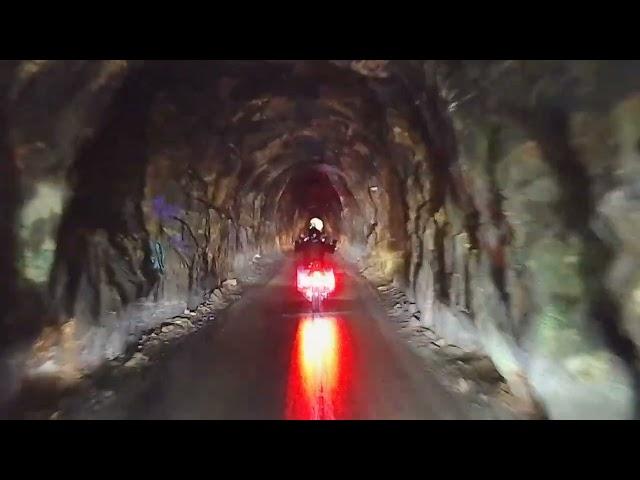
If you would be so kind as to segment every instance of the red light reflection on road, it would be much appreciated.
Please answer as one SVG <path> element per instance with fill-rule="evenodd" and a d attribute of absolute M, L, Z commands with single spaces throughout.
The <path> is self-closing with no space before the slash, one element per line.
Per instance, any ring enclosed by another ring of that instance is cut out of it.
<path fill-rule="evenodd" d="M 334 317 L 305 317 L 300 320 L 295 338 L 289 377 L 286 418 L 294 420 L 332 420 L 346 418 L 346 403 L 350 390 L 351 360 L 349 336 L 346 331 L 344 322 Z"/>

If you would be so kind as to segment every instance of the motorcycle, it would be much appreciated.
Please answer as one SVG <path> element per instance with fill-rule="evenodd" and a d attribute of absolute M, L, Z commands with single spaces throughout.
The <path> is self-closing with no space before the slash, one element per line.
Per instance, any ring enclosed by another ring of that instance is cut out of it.
<path fill-rule="evenodd" d="M 324 254 L 318 252 L 333 254 L 337 248 L 337 239 L 327 243 L 325 238 L 311 238 L 301 235 L 300 239 L 295 242 L 295 251 L 298 252 L 306 249 L 306 253 L 315 252 L 315 254 L 303 255 L 304 260 L 297 268 L 297 276 L 296 283 L 297 289 L 312 305 L 313 314 L 321 311 L 322 302 L 335 290 L 335 277 L 333 269 L 325 264 L 322 259 Z"/>
<path fill-rule="evenodd" d="M 312 261 L 305 264 L 299 265 L 297 269 L 297 289 L 312 305 L 312 313 L 319 313 L 322 307 L 322 303 L 335 289 L 335 277 L 333 268 L 325 265 L 318 261 Z"/>

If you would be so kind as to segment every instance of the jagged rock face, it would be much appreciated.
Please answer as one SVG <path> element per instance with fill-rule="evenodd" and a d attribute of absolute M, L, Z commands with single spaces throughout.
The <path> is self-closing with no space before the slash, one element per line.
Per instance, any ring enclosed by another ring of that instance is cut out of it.
<path fill-rule="evenodd" d="M 423 301 L 422 318 L 455 342 L 487 351 L 516 394 L 539 398 L 552 418 L 628 418 L 634 415 L 637 390 L 637 314 L 633 308 L 634 283 L 632 251 L 633 189 L 637 151 L 637 123 L 633 107 L 637 94 L 614 62 L 449 62 L 426 64 L 425 71 L 438 86 L 456 136 L 457 151 L 449 165 L 449 190 L 442 211 L 420 219 L 420 209 L 408 215 L 421 220 L 415 223 L 412 246 L 417 302 Z M 441 315 L 442 304 L 453 313 Z M 437 221 L 443 211 L 444 227 Z M 469 314 L 459 319 L 460 310 Z M 438 229 L 445 232 L 439 241 Z M 637 62 L 626 69 L 639 68 Z M 610 86 L 615 77 L 617 88 Z"/>
<path fill-rule="evenodd" d="M 5 271 L 18 278 L 23 296 L 36 298 L 32 309 L 19 309 L 7 319 L 7 330 L 19 332 L 18 327 L 32 325 L 35 333 L 46 324 L 45 336 L 64 324 L 77 344 L 79 368 L 89 368 L 122 351 L 162 311 L 169 315 L 195 308 L 219 283 L 249 266 L 254 255 L 289 250 L 294 239 L 312 216 L 324 217 L 329 233 L 339 238 L 344 253 L 354 259 L 379 255 L 389 264 L 388 251 L 402 249 L 402 220 L 390 207 L 390 195 L 397 195 L 399 176 L 386 149 L 384 109 L 361 75 L 323 62 L 276 63 L 264 62 L 67 62 L 20 62 L 6 73 L 6 120 L 10 126 L 5 140 L 13 155 L 21 196 L 15 207 L 17 251 Z M 386 269 L 402 268 L 397 260 Z"/>
<path fill-rule="evenodd" d="M 420 311 L 421 320 L 454 345 L 488 353 L 515 393 L 542 403 L 552 418 L 591 417 L 626 418 L 632 415 L 638 391 L 636 347 L 640 342 L 637 219 L 640 148 L 640 108 L 636 62 L 556 61 L 346 61 L 213 61 L 209 62 L 37 61 L 0 62 L 0 152 L 2 159 L 3 255 L 0 274 L 2 294 L 15 301 L 3 324 L 7 343 L 47 326 L 66 326 L 60 338 L 74 337 L 83 348 L 78 364 L 84 367 L 118 353 L 159 315 L 196 307 L 206 293 L 247 266 L 255 254 L 285 251 L 311 216 L 322 216 L 348 259 L 362 261 L 406 290 Z"/>
<path fill-rule="evenodd" d="M 15 195 L 3 203 L 4 209 L 3 222 L 10 232 L 5 238 L 13 240 L 13 246 L 3 250 L 13 272 L 3 276 L 15 285 L 15 291 L 7 292 L 19 310 L 9 309 L 3 321 L 9 327 L 4 340 L 11 343 L 14 333 L 33 327 L 39 328 L 45 318 L 46 300 L 43 296 L 55 258 L 56 237 L 65 206 L 71 194 L 67 176 L 81 145 L 99 125 L 112 96 L 119 87 L 130 65 L 121 61 L 72 61 L 68 62 L 46 61 L 27 61 L 23 62 L 3 62 L 1 75 L 2 121 L 2 141 L 6 149 L 2 152 L 3 176 L 3 193 L 15 189 Z M 28 301 L 22 303 L 16 295 L 20 291 L 25 292 Z"/>

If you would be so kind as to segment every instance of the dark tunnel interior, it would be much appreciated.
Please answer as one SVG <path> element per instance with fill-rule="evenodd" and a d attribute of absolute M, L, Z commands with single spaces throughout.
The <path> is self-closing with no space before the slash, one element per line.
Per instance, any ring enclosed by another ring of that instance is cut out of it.
<path fill-rule="evenodd" d="M 0 404 L 17 405 L 32 385 L 52 378 L 66 390 L 112 362 L 128 363 L 143 340 L 181 329 L 186 337 L 215 315 L 231 317 L 254 297 L 240 289 L 255 284 L 255 291 L 266 292 L 294 257 L 293 244 L 313 217 L 323 219 L 327 237 L 338 239 L 337 261 L 353 285 L 353 315 L 365 317 L 362 288 L 395 295 L 387 321 L 404 309 L 420 340 L 446 359 L 461 372 L 486 368 L 496 387 L 525 410 L 551 419 L 636 419 L 640 392 L 640 277 L 639 273 L 640 101 L 640 61 L 481 60 L 6 60 L 0 62 L 0 212 L 1 218 L 0 294 L 6 307 L 0 322 Z M 488 381 L 455 381 L 467 395 L 490 396 Z M 273 339 L 234 340 L 261 349 Z M 276 317 L 274 303 L 251 307 Z M 265 293 L 266 303 L 286 294 Z M 383 373 L 385 360 L 370 362 Z M 257 323 L 246 331 L 268 331 Z M 362 319 L 362 331 L 376 330 Z"/>
<path fill-rule="evenodd" d="M 336 238 L 340 237 L 342 218 L 342 201 L 329 176 L 323 172 L 321 167 L 306 167 L 292 174 L 286 185 L 278 202 L 277 220 L 276 229 L 280 232 L 290 231 L 295 232 L 304 231 L 304 227 L 309 220 L 316 217 L 321 219 L 328 226 L 325 232 L 329 237 Z"/>

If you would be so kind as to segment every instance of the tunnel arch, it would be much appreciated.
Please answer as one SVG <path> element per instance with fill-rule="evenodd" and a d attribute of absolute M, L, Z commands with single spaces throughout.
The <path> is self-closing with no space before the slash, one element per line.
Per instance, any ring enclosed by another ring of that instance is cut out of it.
<path fill-rule="evenodd" d="M 46 323 L 55 330 L 73 323 L 80 335 L 95 335 L 95 352 L 117 351 L 146 325 L 129 325 L 130 309 L 171 304 L 192 308 L 225 280 L 250 265 L 256 255 L 278 254 L 284 247 L 278 236 L 311 211 L 296 214 L 289 189 L 307 175 L 322 175 L 321 189 L 333 198 L 330 209 L 342 236 L 359 246 L 352 258 L 406 289 L 420 314 L 420 321 L 471 348 L 489 349 L 510 385 L 527 393 L 520 377 L 527 376 L 544 397 L 545 386 L 521 359 L 549 347 L 538 339 L 577 333 L 588 356 L 600 338 L 583 325 L 609 330 L 630 341 L 600 349 L 598 360 L 613 377 L 633 365 L 640 337 L 631 305 L 637 280 L 620 265 L 636 265 L 627 254 L 638 249 L 621 218 L 621 203 L 632 212 L 637 146 L 637 91 L 619 79 L 619 67 L 571 62 L 412 61 L 367 65 L 366 61 L 35 61 L 0 70 L 8 100 L 1 107 L 5 156 L 13 162 L 8 172 L 20 193 L 7 215 L 19 224 L 5 272 L 19 276 L 16 296 L 40 295 L 42 309 L 53 313 Z M 33 205 L 55 205 L 46 218 L 25 222 Z M 564 375 L 565 360 L 547 352 L 549 369 Z M 549 85 L 581 84 L 583 89 L 565 89 L 566 99 Z M 598 83 L 606 95 L 595 99 L 590 85 Z M 560 301 L 553 292 L 566 286 L 574 287 Z M 565 323 L 551 326 L 544 319 L 560 317 Z M 581 215 L 569 218 L 575 204 L 582 205 Z M 625 357 L 622 368 L 607 355 Z M 570 178 L 581 180 L 581 189 L 568 184 Z M 578 353 L 567 348 L 566 356 L 574 361 Z M 589 251 L 599 252 L 593 263 Z M 528 352 L 530 342 L 540 350 Z M 608 319 L 600 326 L 596 316 Z"/>
<path fill-rule="evenodd" d="M 49 321 L 62 324 L 72 316 L 87 325 L 103 322 L 106 311 L 118 311 L 150 292 L 157 298 L 189 298 L 189 305 L 195 301 L 198 291 L 207 290 L 243 263 L 229 260 L 246 249 L 246 256 L 276 248 L 277 228 L 271 225 L 278 216 L 277 206 L 292 178 L 311 168 L 327 177 L 326 190 L 337 194 L 341 212 L 351 219 L 343 226 L 344 219 L 332 221 L 345 238 L 364 244 L 369 226 L 378 222 L 368 188 L 371 183 L 381 184 L 381 169 L 392 169 L 392 160 L 384 155 L 384 121 L 379 114 L 384 107 L 366 79 L 355 72 L 322 62 L 295 62 L 291 64 L 272 64 L 268 62 L 158 62 L 113 63 L 125 73 L 113 82 L 107 113 L 85 117 L 98 119 L 78 156 L 63 157 L 76 179 L 67 183 L 71 191 L 104 173 L 117 172 L 103 177 L 106 192 L 130 190 L 120 197 L 127 204 L 120 219 L 122 232 L 111 232 L 110 221 L 102 217 L 108 209 L 98 209 L 89 221 L 73 220 L 73 213 L 85 200 L 72 199 L 59 231 L 51 232 L 57 243 L 57 257 L 50 277 L 55 295 L 64 306 Z M 108 119 L 136 111 L 139 160 L 124 164 L 125 154 L 113 146 L 128 136 L 117 134 L 117 123 Z M 71 264 L 78 266 L 84 307 L 78 304 L 78 289 L 63 279 Z M 162 243 L 171 272 L 154 271 L 154 245 Z M 94 250 L 82 248 L 74 259 L 68 239 L 85 237 Z M 103 161 L 90 162 L 90 155 L 82 152 L 110 148 Z M 102 71 L 96 63 L 84 72 L 78 63 L 83 81 Z M 111 256 L 124 258 L 106 265 L 103 260 Z M 158 287 L 173 275 L 172 287 Z M 266 81 L 252 82 L 258 73 Z M 95 248 L 109 254 L 96 255 Z M 91 97 L 78 96 L 78 102 Z M 14 104 L 11 111 L 22 111 Z M 138 285 L 132 290 L 124 285 Z"/>

